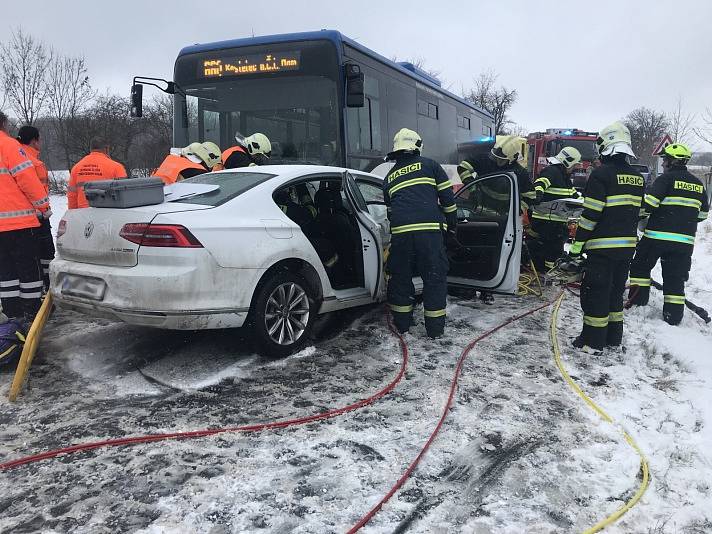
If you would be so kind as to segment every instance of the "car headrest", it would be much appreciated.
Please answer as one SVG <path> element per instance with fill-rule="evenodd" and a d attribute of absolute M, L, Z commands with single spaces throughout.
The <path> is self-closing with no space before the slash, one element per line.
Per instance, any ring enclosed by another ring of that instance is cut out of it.
<path fill-rule="evenodd" d="M 318 210 L 331 210 L 343 208 L 343 205 L 340 191 L 331 189 L 319 189 L 315 195 L 315 203 Z"/>

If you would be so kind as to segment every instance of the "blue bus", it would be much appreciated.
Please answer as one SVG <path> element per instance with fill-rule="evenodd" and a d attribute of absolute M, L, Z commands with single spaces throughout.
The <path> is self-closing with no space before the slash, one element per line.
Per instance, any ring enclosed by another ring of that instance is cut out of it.
<path fill-rule="evenodd" d="M 310 163 L 343 166 L 361 170 L 371 170 L 383 161 L 383 155 L 390 151 L 393 137 L 398 128 L 407 127 L 419 132 L 424 142 L 424 154 L 442 163 L 458 163 L 457 146 L 460 142 L 493 134 L 493 116 L 441 87 L 440 82 L 411 64 L 393 62 L 333 30 L 247 38 L 189 46 L 181 50 L 175 63 L 174 83 L 168 85 L 174 92 L 174 146 L 184 146 L 195 141 L 213 141 L 223 149 L 233 145 L 236 131 L 246 135 L 256 132 L 264 132 L 273 143 L 273 163 Z"/>

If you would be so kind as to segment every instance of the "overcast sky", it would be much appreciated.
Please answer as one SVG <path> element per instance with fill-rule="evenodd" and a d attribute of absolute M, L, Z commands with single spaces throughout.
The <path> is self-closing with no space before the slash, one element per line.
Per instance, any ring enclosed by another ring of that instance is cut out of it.
<path fill-rule="evenodd" d="M 212 1 L 208 2 L 132 0 L 35 0 L 31 3 L 3 2 L 0 39 L 19 26 L 64 53 L 85 55 L 94 87 L 128 93 L 132 75 L 170 77 L 176 55 L 184 45 L 250 36 L 334 28 L 387 57 L 422 58 L 429 69 L 440 71 L 443 85 L 459 95 L 482 70 L 494 68 L 502 85 L 518 90 L 519 98 L 511 113 L 511 118 L 531 131 L 552 127 L 576 127 L 594 131 L 641 105 L 661 110 L 672 110 L 680 96 L 689 112 L 699 112 L 712 105 L 712 1 L 603 0 L 587 1 L 522 0 L 502 1 L 338 1 Z"/>

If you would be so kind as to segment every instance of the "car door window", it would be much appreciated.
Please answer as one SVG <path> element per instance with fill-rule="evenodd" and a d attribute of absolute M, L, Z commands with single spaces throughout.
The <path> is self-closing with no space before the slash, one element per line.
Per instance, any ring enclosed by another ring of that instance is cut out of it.
<path fill-rule="evenodd" d="M 502 245 L 510 218 L 512 202 L 512 181 L 507 175 L 498 175 L 479 180 L 463 189 L 456 198 L 458 222 L 457 239 L 461 247 L 450 254 L 450 275 L 479 280 L 489 280 L 494 279 L 500 269 L 500 261 L 502 253 Z"/>

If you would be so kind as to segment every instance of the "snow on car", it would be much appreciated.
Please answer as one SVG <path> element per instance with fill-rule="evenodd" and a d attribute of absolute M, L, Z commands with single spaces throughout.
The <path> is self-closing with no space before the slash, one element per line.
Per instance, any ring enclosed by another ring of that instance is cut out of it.
<path fill-rule="evenodd" d="M 51 265 L 52 292 L 59 306 L 136 325 L 173 329 L 208 329 L 240 327 L 249 323 L 261 351 L 278 357 L 296 351 L 306 343 L 316 315 L 379 301 L 385 298 L 384 256 L 390 237 L 382 190 L 382 179 L 376 175 L 334 167 L 289 165 L 229 170 L 194 177 L 169 190 L 168 202 L 131 208 L 90 208 L 68 211 L 58 226 L 57 258 Z M 486 177 L 458 191 L 458 245 L 450 255 L 450 284 L 515 293 L 521 246 L 521 223 L 518 216 L 516 180 L 506 173 Z"/>

